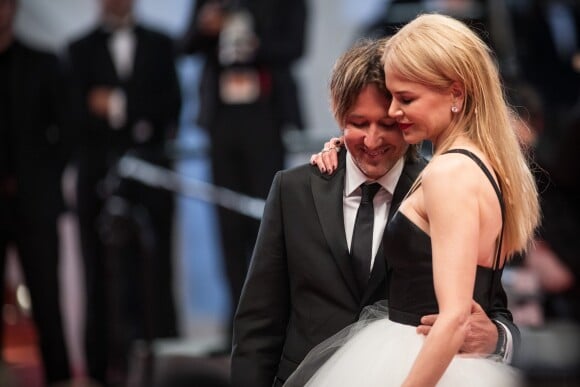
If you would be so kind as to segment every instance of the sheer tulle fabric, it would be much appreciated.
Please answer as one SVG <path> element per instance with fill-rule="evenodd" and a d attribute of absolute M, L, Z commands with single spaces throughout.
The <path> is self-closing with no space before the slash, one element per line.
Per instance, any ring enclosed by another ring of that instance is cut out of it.
<path fill-rule="evenodd" d="M 424 337 L 416 333 L 416 327 L 393 322 L 386 317 L 388 312 L 386 300 L 364 309 L 359 320 L 317 346 L 307 356 L 298 368 L 285 383 L 284 387 L 332 387 L 349 386 L 381 387 L 400 386 L 408 374 L 424 342 Z M 455 357 L 438 383 L 438 387 L 473 386 L 489 387 L 494 386 L 513 387 L 522 385 L 521 377 L 517 370 L 491 358 L 459 355 Z"/>

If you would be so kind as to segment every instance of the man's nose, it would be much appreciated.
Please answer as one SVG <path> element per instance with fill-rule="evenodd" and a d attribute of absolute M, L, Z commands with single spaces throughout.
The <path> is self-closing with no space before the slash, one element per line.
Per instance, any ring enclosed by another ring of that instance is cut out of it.
<path fill-rule="evenodd" d="M 381 129 L 378 124 L 372 124 L 366 134 L 364 139 L 364 143 L 367 148 L 374 148 L 382 145 L 383 141 L 383 133 Z"/>

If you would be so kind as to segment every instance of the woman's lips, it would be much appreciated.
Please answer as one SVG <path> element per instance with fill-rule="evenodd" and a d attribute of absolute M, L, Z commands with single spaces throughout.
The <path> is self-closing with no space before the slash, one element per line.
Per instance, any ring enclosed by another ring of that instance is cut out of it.
<path fill-rule="evenodd" d="M 408 123 L 399 123 L 398 125 L 400 130 L 404 131 L 413 125 L 414 124 Z"/>

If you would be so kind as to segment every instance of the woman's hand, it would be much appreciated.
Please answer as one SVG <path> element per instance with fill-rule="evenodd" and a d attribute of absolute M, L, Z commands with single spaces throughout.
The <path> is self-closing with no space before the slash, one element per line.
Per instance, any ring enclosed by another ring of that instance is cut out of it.
<path fill-rule="evenodd" d="M 341 148 L 344 143 L 343 136 L 331 138 L 329 141 L 325 143 L 323 148 L 321 152 L 312 155 L 309 162 L 313 165 L 317 165 L 321 172 L 331 174 L 336 170 L 338 163 L 338 157 L 337 155 Z"/>

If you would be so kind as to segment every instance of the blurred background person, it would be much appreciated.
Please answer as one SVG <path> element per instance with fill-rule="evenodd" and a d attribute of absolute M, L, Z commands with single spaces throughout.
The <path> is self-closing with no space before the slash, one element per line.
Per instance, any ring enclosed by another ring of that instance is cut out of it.
<path fill-rule="evenodd" d="M 515 361 L 516 365 L 525 371 L 529 387 L 548 383 L 555 386 L 576 385 L 580 380 L 580 326 L 579 259 L 580 247 L 577 236 L 580 231 L 579 211 L 575 199 L 580 192 L 578 188 L 579 169 L 573 155 L 580 145 L 578 119 L 568 121 L 567 134 L 559 139 L 554 162 L 546 162 L 537 151 L 549 122 L 546 121 L 545 108 L 540 94 L 531 83 L 520 80 L 507 86 L 510 102 L 518 113 L 516 129 L 523 146 L 529 149 L 534 160 L 532 164 L 540 199 L 543 222 L 537 230 L 534 243 L 525 255 L 517 258 L 506 269 L 504 281 L 514 319 L 522 331 L 523 347 Z"/>
<path fill-rule="evenodd" d="M 515 90 L 515 104 L 520 106 L 520 116 L 528 125 L 532 137 L 521 138 L 535 149 L 535 157 L 539 167 L 537 175 L 543 213 L 542 225 L 539 231 L 538 242 L 525 259 L 524 264 L 531 269 L 537 277 L 542 295 L 543 316 L 548 320 L 563 319 L 580 322 L 580 247 L 577 236 L 580 229 L 580 210 L 576 199 L 580 190 L 578 183 L 580 176 L 575 150 L 580 144 L 579 128 L 580 116 L 580 3 L 572 0 L 542 0 L 520 1 L 508 1 L 520 78 L 528 87 Z"/>
<path fill-rule="evenodd" d="M 514 67 L 513 47 L 511 25 L 509 21 L 508 3 L 513 0 L 386 0 L 380 12 L 361 30 L 361 34 L 367 36 L 387 36 L 392 35 L 407 22 L 413 19 L 420 12 L 437 12 L 450 15 L 463 21 L 475 31 L 498 55 L 500 69 L 504 75 L 514 76 Z"/>
<path fill-rule="evenodd" d="M 195 3 L 188 30 L 179 46 L 180 53 L 203 53 L 205 61 L 200 80 L 198 124 L 209 132 L 211 147 L 211 165 L 214 184 L 246 195 L 265 199 L 275 172 L 285 167 L 285 152 L 282 136 L 285 128 L 303 129 L 302 113 L 299 104 L 297 87 L 291 68 L 304 53 L 307 11 L 305 0 L 244 0 L 236 1 L 200 0 Z M 225 208 L 218 208 L 225 273 L 230 290 L 231 312 L 228 320 L 226 352 L 231 344 L 231 320 L 239 298 L 260 222 Z"/>
<path fill-rule="evenodd" d="M 580 3 L 575 0 L 534 0 L 522 1 L 510 0 L 510 7 L 511 22 L 513 26 L 515 44 L 519 67 L 522 78 L 536 89 L 542 100 L 546 122 L 546 127 L 541 140 L 539 151 L 544 152 L 544 147 L 549 146 L 561 134 L 566 117 L 580 98 Z M 546 153 L 556 154 L 550 148 L 545 148 Z M 545 153 L 540 157 L 551 157 Z"/>
<path fill-rule="evenodd" d="M 566 199 L 559 204 L 568 208 L 560 213 L 566 215 L 566 223 L 562 224 L 563 228 L 562 233 L 555 229 L 551 235 L 556 239 L 559 235 L 561 238 L 556 249 L 572 278 L 566 284 L 570 286 L 559 289 L 567 305 L 568 316 L 580 325 L 580 241 L 577 237 L 580 233 L 580 204 L 577 199 L 580 195 L 580 164 L 577 159 L 577 153 L 580 148 L 580 99 L 568 116 L 563 126 L 564 130 L 562 134 L 556 162 L 553 168 L 553 175 L 558 181 Z"/>
<path fill-rule="evenodd" d="M 176 313 L 173 294 L 171 237 L 174 204 L 173 193 L 142 185 L 122 185 L 112 190 L 106 179 L 121 157 L 129 152 L 164 167 L 172 166 L 164 153 L 166 142 L 175 135 L 181 104 L 181 96 L 173 54 L 173 43 L 168 36 L 138 23 L 133 16 L 133 0 L 99 0 L 101 14 L 97 26 L 70 44 L 68 54 L 75 104 L 72 109 L 78 140 L 77 164 L 78 168 L 77 203 L 82 255 L 84 261 L 86 294 L 85 356 L 89 377 L 105 385 L 124 384 L 127 371 L 127 359 L 131 343 L 139 338 L 173 337 L 177 335 Z M 120 241 L 106 240 L 107 234 L 100 233 L 100 226 L 111 227 L 110 223 L 102 225 L 106 201 L 114 193 L 118 194 L 129 207 L 128 219 L 135 221 L 133 209 L 138 208 L 146 223 L 144 239 L 149 243 L 147 253 L 110 245 Z"/>
<path fill-rule="evenodd" d="M 535 236 L 535 244 L 530 248 L 525 256 L 517 256 L 506 267 L 504 280 L 510 293 L 510 308 L 518 325 L 529 327 L 541 327 L 545 322 L 543 299 L 543 292 L 538 273 L 531 263 L 535 261 L 544 265 L 546 277 L 550 277 L 557 281 L 554 270 L 560 267 L 558 260 L 554 258 L 554 254 L 548 254 L 548 246 L 543 240 L 539 231 Z M 533 155 L 545 125 L 544 108 L 540 95 L 534 87 L 528 83 L 520 80 L 506 84 L 506 89 L 509 101 L 517 114 L 515 126 L 521 145 Z M 534 160 L 531 164 L 538 189 L 542 211 L 545 206 L 545 195 L 548 185 L 549 177 L 544 169 L 540 167 L 538 161 Z"/>
<path fill-rule="evenodd" d="M 580 106 L 571 110 L 562 124 L 562 131 L 556 144 L 553 162 L 540 165 L 545 169 L 542 183 L 545 187 L 541 195 L 544 218 L 539 234 L 539 242 L 526 258 L 527 265 L 532 268 L 538 277 L 541 288 L 544 294 L 543 301 L 544 315 L 547 320 L 568 320 L 580 325 L 580 241 L 578 237 L 580 230 L 580 207 L 577 199 L 580 195 L 580 167 L 575 155 L 580 147 Z"/>
<path fill-rule="evenodd" d="M 67 381 L 71 376 L 69 361 L 63 330 L 63 319 L 61 314 L 59 272 L 59 240 L 57 232 L 57 219 L 64 209 L 61 191 L 61 176 L 69 154 L 67 139 L 64 106 L 67 97 L 61 93 L 63 80 L 59 61 L 56 56 L 31 47 L 15 37 L 13 27 L 18 5 L 18 0 L 0 0 L 0 287 L 2 295 L 6 293 L 5 274 L 7 247 L 15 247 L 24 279 L 30 295 L 33 319 L 38 333 L 38 341 L 44 372 L 44 381 L 48 384 Z"/>

